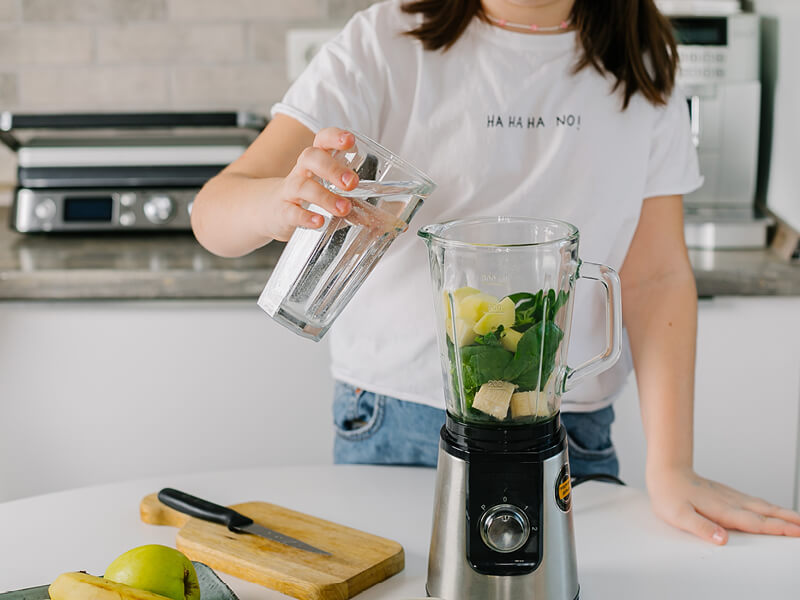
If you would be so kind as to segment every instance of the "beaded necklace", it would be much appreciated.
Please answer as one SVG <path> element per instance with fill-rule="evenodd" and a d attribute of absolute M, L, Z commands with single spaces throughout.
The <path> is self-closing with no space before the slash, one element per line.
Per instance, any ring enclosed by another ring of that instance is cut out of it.
<path fill-rule="evenodd" d="M 499 26 L 536 32 L 550 32 L 566 30 L 570 24 L 566 21 L 562 21 L 558 26 L 542 27 L 535 24 L 522 24 L 509 22 L 504 19 L 499 19 L 490 15 L 486 15 L 489 20 Z"/>

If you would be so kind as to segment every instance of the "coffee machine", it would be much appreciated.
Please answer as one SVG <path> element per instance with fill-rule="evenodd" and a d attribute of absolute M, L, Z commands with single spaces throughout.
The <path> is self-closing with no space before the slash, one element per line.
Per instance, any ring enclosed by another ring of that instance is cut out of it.
<path fill-rule="evenodd" d="M 760 79 L 760 22 L 758 14 L 740 12 L 738 2 L 721 3 L 711 12 L 707 1 L 699 10 L 690 12 L 691 2 L 660 2 L 662 9 L 667 10 L 677 39 L 680 64 L 677 80 L 687 99 L 692 137 L 698 152 L 701 173 L 704 177 L 704 186 L 684 198 L 686 243 L 690 248 L 707 249 L 725 249 L 762 248 L 766 246 L 768 229 L 772 221 L 756 209 L 756 191 L 759 161 L 762 85 Z"/>
<path fill-rule="evenodd" d="M 437 331 L 444 382 L 447 416 L 441 433 L 427 581 L 427 595 L 447 600 L 575 600 L 579 594 L 566 433 L 560 421 L 561 393 L 613 365 L 620 353 L 621 325 L 620 289 L 618 275 L 610 267 L 578 260 L 578 229 L 565 222 L 524 218 L 496 217 L 454 221 L 424 227 L 418 232 L 428 246 L 437 320 Z M 573 370 L 566 363 L 575 283 L 579 277 L 602 283 L 606 300 L 606 348 L 601 354 Z"/>

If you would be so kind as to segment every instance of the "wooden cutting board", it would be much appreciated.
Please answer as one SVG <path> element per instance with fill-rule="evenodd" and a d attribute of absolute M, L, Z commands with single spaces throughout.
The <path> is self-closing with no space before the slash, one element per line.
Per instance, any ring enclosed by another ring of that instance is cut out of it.
<path fill-rule="evenodd" d="M 230 506 L 259 524 L 307 543 L 332 554 L 327 556 L 304 551 L 253 535 L 233 533 L 224 526 L 189 517 L 162 504 L 154 493 L 143 498 L 140 507 L 141 519 L 146 523 L 178 527 L 176 547 L 192 560 L 203 562 L 214 569 L 270 588 L 301 600 L 345 600 L 401 571 L 404 567 L 404 552 L 401 545 L 393 541 L 279 506 L 263 502 L 249 502 Z"/>

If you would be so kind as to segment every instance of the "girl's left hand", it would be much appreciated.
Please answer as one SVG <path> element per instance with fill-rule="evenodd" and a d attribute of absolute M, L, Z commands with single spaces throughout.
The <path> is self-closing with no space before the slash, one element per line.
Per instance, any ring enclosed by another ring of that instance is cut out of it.
<path fill-rule="evenodd" d="M 771 504 L 762 499 L 746 495 L 722 484 L 700 477 L 690 468 L 668 468 L 648 472 L 648 489 L 654 512 L 665 521 L 678 528 L 694 534 L 703 539 L 719 545 L 726 544 L 728 537 L 726 528 L 754 533 L 800 537 L 800 513 Z"/>

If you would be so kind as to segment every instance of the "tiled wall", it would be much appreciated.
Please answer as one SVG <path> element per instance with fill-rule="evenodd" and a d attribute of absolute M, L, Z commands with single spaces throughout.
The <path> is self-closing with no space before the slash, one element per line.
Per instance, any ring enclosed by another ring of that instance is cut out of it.
<path fill-rule="evenodd" d="M 249 109 L 265 113 L 287 88 L 285 45 L 285 34 L 289 28 L 341 25 L 356 11 L 369 5 L 375 0 L 0 0 L 0 109 L 22 112 L 185 109 Z M 0 188 L 5 188 L 5 198 L 14 178 L 13 155 L 0 146 Z"/>

